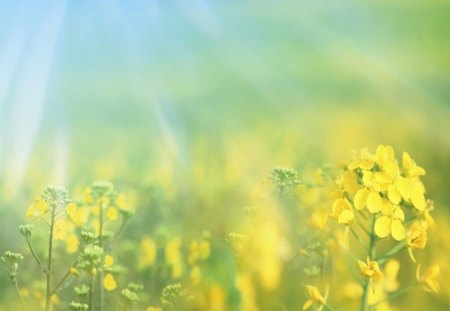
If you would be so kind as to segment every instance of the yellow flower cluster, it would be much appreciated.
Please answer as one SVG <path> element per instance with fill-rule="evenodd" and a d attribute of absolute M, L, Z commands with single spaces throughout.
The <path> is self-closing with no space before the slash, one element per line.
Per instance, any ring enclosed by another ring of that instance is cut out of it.
<path fill-rule="evenodd" d="M 339 224 L 352 225 L 356 218 L 355 211 L 366 211 L 377 216 L 374 229 L 377 236 L 383 238 L 390 236 L 398 241 L 406 239 L 405 220 L 405 209 L 415 210 L 415 213 L 425 215 L 428 203 L 425 198 L 425 188 L 419 177 L 425 175 L 425 170 L 414 161 L 407 152 L 403 152 L 401 164 L 395 157 L 394 150 L 391 146 L 378 145 L 375 155 L 370 153 L 367 149 L 361 150 L 359 154 L 354 154 L 352 161 L 346 165 L 346 169 L 338 178 L 336 182 L 338 186 L 338 197 L 333 204 L 331 216 L 337 220 Z M 412 236 L 418 236 L 416 231 Z"/>

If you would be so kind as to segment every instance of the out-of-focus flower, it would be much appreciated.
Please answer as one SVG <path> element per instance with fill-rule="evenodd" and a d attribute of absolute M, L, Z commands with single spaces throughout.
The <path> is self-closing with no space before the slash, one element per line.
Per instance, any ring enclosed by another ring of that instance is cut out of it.
<path fill-rule="evenodd" d="M 103 280 L 103 285 L 106 290 L 111 291 L 117 288 L 117 283 L 114 278 L 112 274 L 111 273 L 107 273 Z"/>
<path fill-rule="evenodd" d="M 104 267 L 107 268 L 113 266 L 114 262 L 114 258 L 110 255 L 106 255 L 104 261 Z"/>
<path fill-rule="evenodd" d="M 66 207 L 66 212 L 69 218 L 69 219 L 73 221 L 76 227 L 81 227 L 86 224 L 89 214 L 86 208 L 84 207 L 79 207 L 74 203 L 69 203 Z"/>
<path fill-rule="evenodd" d="M 165 257 L 168 264 L 171 268 L 171 272 L 172 278 L 177 278 L 181 276 L 183 272 L 183 266 L 180 251 L 181 243 L 181 239 L 179 238 L 174 238 L 166 245 L 165 252 Z"/>
<path fill-rule="evenodd" d="M 26 212 L 26 217 L 29 218 L 37 218 L 42 216 L 48 212 L 48 206 L 47 202 L 43 199 L 41 198 L 37 198 L 34 202 L 34 203 L 30 205 Z"/>
<path fill-rule="evenodd" d="M 108 207 L 106 211 L 106 215 L 107 219 L 112 220 L 116 220 L 117 218 L 118 212 L 117 214 L 117 209 L 114 207 Z"/>
<path fill-rule="evenodd" d="M 324 231 L 326 227 L 328 219 L 328 214 L 326 211 L 318 210 L 319 211 L 315 211 L 311 216 L 308 223 L 314 228 L 321 231 Z"/>
<path fill-rule="evenodd" d="M 75 253 L 78 251 L 79 243 L 79 239 L 77 235 L 73 233 L 70 233 L 65 240 L 66 244 L 66 252 L 70 254 Z"/>
<path fill-rule="evenodd" d="M 149 237 L 144 237 L 142 241 L 141 242 L 140 251 L 140 255 L 138 261 L 138 265 L 140 269 L 150 266 L 151 266 L 155 263 L 157 254 L 156 243 Z"/>
<path fill-rule="evenodd" d="M 425 229 L 419 221 L 414 221 L 408 229 L 407 239 L 407 243 L 408 251 L 412 261 L 416 263 L 416 260 L 413 253 L 413 249 L 423 249 L 426 247 L 427 241 L 427 233 Z"/>
<path fill-rule="evenodd" d="M 316 286 L 306 285 L 309 296 L 309 299 L 305 302 L 302 309 L 305 310 L 309 309 L 316 302 L 319 306 L 317 310 L 319 311 L 323 309 L 324 304 L 326 304 L 326 297 L 322 296 L 322 295 Z"/>
<path fill-rule="evenodd" d="M 410 156 L 407 152 L 403 152 L 402 157 L 402 165 L 408 177 L 416 177 L 425 175 L 425 170 L 421 167 L 416 164 L 416 163 Z"/>
<path fill-rule="evenodd" d="M 73 231 L 73 224 L 69 222 L 64 219 L 60 219 L 55 222 L 53 232 L 53 238 L 56 240 L 65 240 L 69 234 L 69 233 Z"/>
<path fill-rule="evenodd" d="M 346 198 L 338 198 L 334 203 L 332 208 L 332 212 L 330 216 L 336 219 L 337 219 L 338 223 L 340 224 L 349 225 L 353 224 L 355 217 L 352 206 Z"/>
<path fill-rule="evenodd" d="M 438 265 L 433 265 L 427 268 L 424 274 L 422 276 L 420 273 L 421 264 L 417 265 L 416 276 L 418 282 L 422 287 L 425 291 L 437 293 L 440 289 L 440 286 L 438 280 L 440 272 L 440 269 Z"/>
<path fill-rule="evenodd" d="M 398 260 L 392 259 L 386 263 L 386 264 L 384 268 L 383 275 L 383 285 L 384 289 L 387 293 L 391 293 L 397 291 L 399 287 L 399 284 L 397 278 L 400 267 L 400 263 Z"/>

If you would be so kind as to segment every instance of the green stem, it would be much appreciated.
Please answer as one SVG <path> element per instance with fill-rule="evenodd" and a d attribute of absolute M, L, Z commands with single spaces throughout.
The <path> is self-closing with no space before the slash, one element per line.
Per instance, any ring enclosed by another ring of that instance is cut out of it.
<path fill-rule="evenodd" d="M 22 294 L 19 288 L 17 281 L 15 283 L 14 281 L 14 286 L 18 294 L 22 304 L 23 304 L 24 308 L 24 310 L 29 310 L 28 306 L 24 299 Z"/>
<path fill-rule="evenodd" d="M 351 226 L 349 226 L 350 230 L 353 235 L 364 249 L 367 251 L 368 251 L 368 250 L 365 244 L 362 240 L 357 234 Z"/>
<path fill-rule="evenodd" d="M 375 217 L 374 215 L 372 216 L 371 225 L 370 236 L 368 252 L 368 256 L 371 260 L 374 258 L 375 254 L 376 234 L 375 236 L 374 229 L 375 221 Z M 369 311 L 368 299 L 371 281 L 370 277 L 365 281 L 363 294 L 360 307 L 360 311 Z"/>
<path fill-rule="evenodd" d="M 91 274 L 90 276 L 89 294 L 88 306 L 89 310 L 89 311 L 93 311 L 94 310 L 93 305 L 93 294 L 94 278 Z"/>
<path fill-rule="evenodd" d="M 52 206 L 51 211 L 50 233 L 49 235 L 48 256 L 46 274 L 47 275 L 46 282 L 46 295 L 45 310 L 48 311 L 50 310 L 50 301 L 53 294 L 52 291 L 52 255 L 53 239 L 55 220 L 55 214 L 56 206 Z"/>
<path fill-rule="evenodd" d="M 324 306 L 323 304 L 324 310 L 334 311 L 334 309 L 330 306 L 328 304 L 324 304 Z"/>
<path fill-rule="evenodd" d="M 28 246 L 33 257 L 38 264 L 41 268 L 43 273 L 47 273 L 46 268 L 41 262 L 37 256 L 37 255 L 34 250 L 29 239 L 30 238 L 26 238 L 26 242 Z"/>
<path fill-rule="evenodd" d="M 372 305 L 374 306 L 386 301 L 389 301 L 398 297 L 406 293 L 415 287 L 416 287 L 418 283 L 416 282 L 411 285 L 396 292 L 390 295 L 389 295 L 382 299 L 378 301 L 374 304 Z"/>
<path fill-rule="evenodd" d="M 385 262 L 390 258 L 406 248 L 406 244 L 404 242 L 400 242 L 402 243 L 399 243 L 390 250 L 385 254 L 381 256 L 376 259 L 377 260 L 379 264 L 383 264 Z"/>
<path fill-rule="evenodd" d="M 52 292 L 54 295 L 58 290 L 59 288 L 65 281 L 70 275 L 71 273 L 70 268 L 74 267 L 75 268 L 78 263 L 78 261 L 74 261 L 76 262 L 73 264 L 62 278 L 55 287 Z"/>
<path fill-rule="evenodd" d="M 103 270 L 100 270 L 98 274 L 98 282 L 99 302 L 99 311 L 103 311 L 104 305 L 104 299 L 103 278 L 103 274 L 104 276 Z M 99 199 L 99 246 L 103 248 L 103 217 L 103 210 L 102 201 L 103 200 Z"/>

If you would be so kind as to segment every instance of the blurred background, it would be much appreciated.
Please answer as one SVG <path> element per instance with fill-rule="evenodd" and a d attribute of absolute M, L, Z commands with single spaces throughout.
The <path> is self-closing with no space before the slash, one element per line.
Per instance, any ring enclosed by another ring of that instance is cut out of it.
<path fill-rule="evenodd" d="M 149 222 L 153 227 L 140 222 L 128 235 L 150 234 L 163 223 L 177 233 L 211 231 L 224 234 L 239 226 L 242 211 L 254 187 L 263 180 L 274 166 L 294 167 L 299 170 L 348 159 L 351 151 L 367 147 L 373 151 L 378 144 L 392 144 L 398 153 L 406 149 L 428 173 L 424 178 L 428 196 L 435 201 L 437 217 L 448 235 L 450 136 L 450 2 L 442 0 L 412 1 L 209 1 L 41 1 L 37 2 L 2 0 L 0 6 L 0 210 L 2 252 L 18 243 L 16 226 L 23 222 L 25 209 L 46 184 L 60 184 L 76 191 L 98 179 L 111 180 L 117 187 L 130 192 L 139 207 L 159 209 L 141 216 L 153 215 Z M 447 298 L 425 297 L 419 298 L 442 307 Z M 448 259 L 449 248 L 435 252 Z"/>

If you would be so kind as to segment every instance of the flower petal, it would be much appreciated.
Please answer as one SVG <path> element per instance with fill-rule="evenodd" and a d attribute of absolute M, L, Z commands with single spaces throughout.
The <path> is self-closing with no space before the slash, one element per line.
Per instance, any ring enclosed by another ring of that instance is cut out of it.
<path fill-rule="evenodd" d="M 357 210 L 361 210 L 364 209 L 365 205 L 366 205 L 369 193 L 370 193 L 368 189 L 364 188 L 362 188 L 355 194 L 354 199 L 354 203 L 355 207 Z"/>
<path fill-rule="evenodd" d="M 400 241 L 404 239 L 405 239 L 405 229 L 401 221 L 397 219 L 395 219 L 392 221 L 391 232 L 392 236 L 395 240 Z"/>
<path fill-rule="evenodd" d="M 377 192 L 373 191 L 371 191 L 367 199 L 367 206 L 368 210 L 372 213 L 376 213 L 376 212 L 380 211 L 382 205 L 382 201 L 380 196 Z"/>
<path fill-rule="evenodd" d="M 338 223 L 341 224 L 350 225 L 353 223 L 355 216 L 352 210 L 343 210 L 340 214 L 338 218 Z"/>
<path fill-rule="evenodd" d="M 392 185 L 389 186 L 388 189 L 387 195 L 390 201 L 394 204 L 399 204 L 401 200 L 401 196 L 396 186 L 392 184 Z"/>
<path fill-rule="evenodd" d="M 375 223 L 375 227 L 374 227 L 376 235 L 382 238 L 388 236 L 391 230 L 391 219 L 386 216 L 382 216 L 378 218 Z"/>
<path fill-rule="evenodd" d="M 412 193 L 411 200 L 415 208 L 416 207 L 419 211 L 423 211 L 425 209 L 426 205 L 425 197 L 424 197 L 423 193 L 421 193 L 417 191 L 416 191 Z"/>

